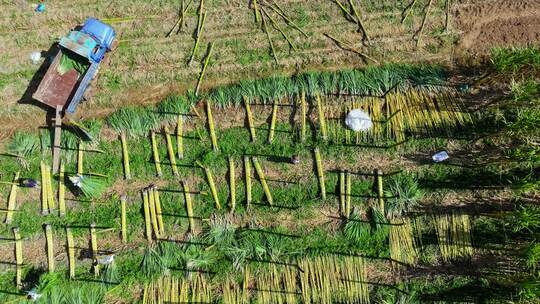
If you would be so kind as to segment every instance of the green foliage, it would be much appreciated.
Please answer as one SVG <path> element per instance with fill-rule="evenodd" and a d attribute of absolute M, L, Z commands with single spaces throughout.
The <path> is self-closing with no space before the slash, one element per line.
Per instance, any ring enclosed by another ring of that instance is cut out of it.
<path fill-rule="evenodd" d="M 525 47 L 523 48 L 513 47 L 511 48 L 494 48 L 491 53 L 492 62 L 497 71 L 502 72 L 516 72 L 524 68 L 531 68 L 535 69 L 540 67 L 540 50 L 536 47 Z"/>
<path fill-rule="evenodd" d="M 12 138 L 11 142 L 8 144 L 7 148 L 9 152 L 17 155 L 21 157 L 28 158 L 33 156 L 35 152 L 39 149 L 40 145 L 39 138 L 35 133 L 30 133 L 16 132 Z"/>
<path fill-rule="evenodd" d="M 71 52 L 63 52 L 59 63 L 57 67 L 58 73 L 62 75 L 68 72 L 73 69 L 77 71 L 80 75 L 84 74 L 89 66 L 88 60 L 81 56 Z"/>
<path fill-rule="evenodd" d="M 386 214 L 390 217 L 400 217 L 409 211 L 413 210 L 419 206 L 419 202 L 423 196 L 423 192 L 420 188 L 416 176 L 408 172 L 405 172 L 391 177 L 386 183 L 385 197 L 389 197 L 385 203 Z"/>
<path fill-rule="evenodd" d="M 158 113 L 162 118 L 164 120 L 169 122 L 176 121 L 177 115 L 182 114 L 187 114 L 190 109 L 190 103 L 185 96 L 177 95 L 170 95 L 164 100 L 158 104 L 156 109 Z"/>
<path fill-rule="evenodd" d="M 362 218 L 360 214 L 355 209 L 351 216 L 347 221 L 343 228 L 343 232 L 347 239 L 356 243 L 361 244 L 371 243 L 373 241 L 378 242 L 382 242 L 386 240 L 388 236 L 388 223 L 383 214 L 378 210 L 374 208 L 369 208 L 367 214 L 367 219 Z"/>
<path fill-rule="evenodd" d="M 128 108 L 123 108 L 115 112 L 107 118 L 107 124 L 117 132 L 126 132 L 126 134 L 132 137 L 142 137 L 148 135 L 149 130 L 156 128 L 160 122 L 160 118 L 159 117 L 153 108 L 127 107 Z"/>
<path fill-rule="evenodd" d="M 510 87 L 512 96 L 515 102 L 529 104 L 534 103 L 532 104 L 540 105 L 538 101 L 540 96 L 540 84 L 537 80 L 531 79 L 523 81 L 518 81 L 512 80 Z"/>
<path fill-rule="evenodd" d="M 509 216 L 508 220 L 508 224 L 514 232 L 534 233 L 540 230 L 540 206 L 524 205 L 518 208 L 513 214 Z"/>
<path fill-rule="evenodd" d="M 84 196 L 91 199 L 99 198 L 108 187 L 107 179 L 101 176 L 96 176 L 88 174 L 89 175 L 82 175 L 70 176 L 69 179 L 73 186 L 79 189 Z"/>
<path fill-rule="evenodd" d="M 536 274 L 535 275 L 535 276 L 540 278 L 540 243 L 539 243 L 535 241 L 528 245 L 525 251 L 526 260 L 526 264 L 529 269 Z"/>

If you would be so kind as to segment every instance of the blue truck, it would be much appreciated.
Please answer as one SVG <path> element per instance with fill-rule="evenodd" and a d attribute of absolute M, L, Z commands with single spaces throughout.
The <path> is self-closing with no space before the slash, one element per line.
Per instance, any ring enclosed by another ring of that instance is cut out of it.
<path fill-rule="evenodd" d="M 112 27 L 94 18 L 88 18 L 80 28 L 73 30 L 66 36 L 62 38 L 59 43 L 59 51 L 55 56 L 32 97 L 36 100 L 46 105 L 56 109 L 60 109 L 66 113 L 74 113 L 78 105 L 85 95 L 92 81 L 96 75 L 100 64 L 103 60 L 107 52 L 111 51 L 116 43 L 116 33 Z"/>

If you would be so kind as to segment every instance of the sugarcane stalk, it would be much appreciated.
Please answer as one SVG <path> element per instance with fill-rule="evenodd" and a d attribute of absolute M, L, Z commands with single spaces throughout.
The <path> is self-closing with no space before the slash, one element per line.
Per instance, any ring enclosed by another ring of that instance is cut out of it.
<path fill-rule="evenodd" d="M 382 214 L 385 214 L 384 192 L 383 185 L 383 173 L 380 169 L 376 169 L 375 172 L 376 177 L 377 181 L 377 195 L 379 207 Z"/>
<path fill-rule="evenodd" d="M 252 0 L 254 10 L 255 18 L 256 23 L 259 23 L 260 21 L 260 14 L 257 2 L 257 0 Z"/>
<path fill-rule="evenodd" d="M 272 195 L 266 181 L 266 178 L 263 170 L 257 158 L 258 157 L 253 157 L 252 159 L 254 167 L 258 176 L 264 191 L 265 195 L 270 206 L 274 205 L 273 204 L 273 200 Z"/>
<path fill-rule="evenodd" d="M 277 114 L 278 106 L 277 99 L 274 99 L 272 110 L 271 122 L 268 137 L 268 143 L 271 144 L 273 140 L 275 132 L 276 123 L 277 119 Z"/>
<path fill-rule="evenodd" d="M 326 192 L 325 181 L 323 164 L 321 159 L 320 152 L 319 148 L 315 148 L 314 151 L 316 163 L 317 176 L 318 176 L 320 192 L 321 193 L 321 197 L 324 201 L 326 198 Z"/>
<path fill-rule="evenodd" d="M 63 216 L 66 214 L 65 195 L 65 189 L 66 191 L 65 182 L 65 166 L 63 162 L 60 164 L 59 179 L 58 199 L 59 207 L 59 216 Z"/>
<path fill-rule="evenodd" d="M 448 33 L 450 20 L 450 14 L 451 0 L 446 0 L 445 5 L 445 32 Z"/>
<path fill-rule="evenodd" d="M 322 101 L 319 93 L 318 95 L 317 93 L 316 97 L 318 112 L 319 117 L 319 121 L 321 133 L 323 140 L 327 140 L 328 137 L 327 132 L 326 123 L 323 105 L 322 106 Z"/>
<path fill-rule="evenodd" d="M 339 178 L 339 189 L 340 189 L 339 193 L 340 201 L 340 206 L 341 216 L 344 217 L 345 217 L 345 211 L 346 207 L 345 206 L 346 202 L 345 193 L 345 173 L 344 171 L 340 171 Z"/>
<path fill-rule="evenodd" d="M 272 3 L 279 9 L 277 9 L 273 6 L 267 6 L 283 18 L 286 22 L 288 24 L 301 33 L 307 38 L 308 38 L 308 35 L 295 23 L 286 15 L 276 2 Z"/>
<path fill-rule="evenodd" d="M 265 17 L 263 14 L 262 19 L 263 27 L 267 35 L 267 36 L 274 60 L 275 60 L 276 64 L 279 64 L 279 60 L 278 60 L 274 46 L 271 38 L 270 33 L 268 29 Z"/>
<path fill-rule="evenodd" d="M 164 223 L 163 219 L 162 214 L 161 202 L 158 188 L 154 188 L 153 190 L 156 213 L 158 224 L 160 235 L 164 235 Z"/>
<path fill-rule="evenodd" d="M 143 206 L 145 225 L 145 232 L 146 238 L 148 243 L 151 243 L 152 239 L 152 232 L 150 216 L 150 212 L 149 201 L 148 192 L 149 191 L 145 190 L 142 192 L 143 200 Z"/>
<path fill-rule="evenodd" d="M 126 180 L 132 179 L 131 178 L 131 174 L 130 170 L 129 157 L 127 143 L 126 135 L 125 132 L 121 132 L 120 136 L 121 142 L 123 160 L 124 174 Z"/>
<path fill-rule="evenodd" d="M 296 48 L 287 34 L 283 31 L 279 25 L 267 11 L 263 8 L 262 10 L 265 15 L 267 16 L 271 23 L 274 28 L 279 31 L 284 38 L 287 42 L 291 48 L 291 49 L 296 50 L 298 50 Z"/>
<path fill-rule="evenodd" d="M 346 43 L 327 33 L 323 34 L 332 40 L 341 48 L 359 55 L 364 58 L 369 60 L 375 63 L 379 62 L 368 55 L 362 52 L 349 43 Z"/>
<path fill-rule="evenodd" d="M 215 152 L 219 151 L 219 148 L 215 131 L 215 126 L 213 117 L 212 113 L 211 104 L 209 101 L 206 103 L 207 117 L 208 124 L 212 147 Z"/>
<path fill-rule="evenodd" d="M 249 209 L 251 205 L 252 200 L 252 196 L 251 171 L 251 166 L 250 161 L 248 156 L 244 156 L 244 165 L 245 177 L 246 197 L 246 208 Z"/>
<path fill-rule="evenodd" d="M 51 169 L 49 166 L 46 166 L 47 185 L 46 183 L 47 188 L 47 193 L 48 197 L 47 199 L 48 203 L 48 207 L 49 211 L 50 212 L 55 209 L 55 205 L 54 194 L 52 186 Z"/>
<path fill-rule="evenodd" d="M 13 183 L 11 186 L 10 193 L 8 198 L 8 202 L 6 216 L 4 223 L 9 225 L 12 221 L 13 217 L 13 212 L 16 208 L 16 204 L 17 192 L 18 187 L 17 182 L 19 178 L 20 172 L 16 172 L 14 176 Z"/>
<path fill-rule="evenodd" d="M 40 162 L 41 180 L 41 211 L 42 215 L 46 215 L 49 214 L 48 205 L 48 198 L 47 191 L 48 189 L 46 185 L 46 177 L 47 179 L 45 165 L 43 161 Z"/>
<path fill-rule="evenodd" d="M 156 240 L 159 240 L 160 236 L 160 231 L 158 222 L 157 217 L 157 215 L 155 203 L 154 188 L 150 188 L 148 191 L 149 203 L 149 209 L 151 218 L 151 222 L 154 233 Z"/>
<path fill-rule="evenodd" d="M 234 161 L 232 157 L 228 157 L 229 167 L 229 178 L 230 198 L 230 205 L 231 213 L 234 213 L 236 205 L 236 188 L 235 169 L 235 165 Z"/>
<path fill-rule="evenodd" d="M 216 209 L 221 209 L 221 207 L 218 195 L 217 190 L 213 177 L 212 173 L 210 169 L 206 167 L 202 168 L 204 169 L 208 184 L 209 184 L 210 189 L 213 200 L 214 200 Z"/>
<path fill-rule="evenodd" d="M 352 20 L 354 20 L 356 19 L 345 7 L 339 0 L 334 0 L 334 1 L 346 15 L 348 17 Z"/>
<path fill-rule="evenodd" d="M 91 239 L 90 241 L 92 254 L 93 264 L 93 269 L 95 277 L 99 276 L 100 271 L 99 264 L 97 258 L 98 251 L 97 244 L 97 239 L 96 232 L 95 223 L 90 224 L 90 235 Z"/>
<path fill-rule="evenodd" d="M 123 244 L 127 243 L 127 218 L 126 214 L 127 210 L 127 198 L 124 194 L 120 197 L 121 209 L 121 240 Z"/>
<path fill-rule="evenodd" d="M 173 173 L 175 176 L 179 176 L 178 168 L 176 162 L 176 155 L 175 155 L 171 136 L 169 130 L 170 129 L 166 126 L 165 125 L 164 130 L 167 147 L 168 154 L 172 169 Z"/>
<path fill-rule="evenodd" d="M 301 107 L 301 131 L 300 136 L 301 142 L 304 142 L 306 138 L 307 120 L 307 107 L 305 95 L 305 91 L 304 93 L 302 90 L 300 99 Z"/>
<path fill-rule="evenodd" d="M 355 5 L 353 0 L 348 0 L 351 7 L 356 18 L 359 29 L 360 30 L 362 31 L 364 38 L 368 41 L 366 42 L 371 43 L 371 41 L 367 32 L 365 28 L 358 12 Z"/>
<path fill-rule="evenodd" d="M 200 42 L 202 30 L 204 29 L 204 27 L 206 16 L 206 12 L 205 12 L 199 17 L 200 19 L 200 23 L 199 21 L 197 32 L 196 39 L 191 55 L 189 60 L 188 65 L 191 65 L 194 60 L 195 57 L 198 50 L 198 47 Z"/>
<path fill-rule="evenodd" d="M 402 17 L 400 22 L 403 23 L 410 14 L 411 11 L 417 1 L 418 0 L 413 0 L 410 5 L 405 8 L 405 9 L 402 13 Z"/>
<path fill-rule="evenodd" d="M 425 13 L 419 30 L 415 36 L 416 36 L 416 45 L 418 48 L 421 38 L 421 36 L 422 34 L 429 15 L 430 10 L 433 0 L 429 0 L 429 1 L 425 10 Z"/>
<path fill-rule="evenodd" d="M 156 140 L 155 133 L 154 131 L 151 131 L 151 142 L 152 146 L 153 158 L 157 175 L 159 177 L 160 177 L 164 174 L 162 172 L 160 159 L 157 142 Z"/>
<path fill-rule="evenodd" d="M 193 208 L 190 191 L 189 186 L 186 181 L 182 181 L 183 190 L 185 202 L 185 206 L 188 218 L 189 230 L 190 233 L 193 233 L 195 231 L 195 227 L 193 215 Z"/>
<path fill-rule="evenodd" d="M 45 224 L 45 234 L 46 240 L 47 254 L 48 272 L 50 273 L 54 272 L 55 265 L 54 264 L 54 251 L 53 236 L 52 229 L 50 224 Z"/>
<path fill-rule="evenodd" d="M 346 174 L 346 193 L 345 212 L 345 218 L 349 218 L 349 217 L 351 213 L 351 204 L 352 196 L 351 198 L 352 186 L 352 177 L 351 173 L 347 171 Z"/>
<path fill-rule="evenodd" d="M 68 254 L 68 260 L 69 278 L 74 280 L 75 276 L 75 254 L 74 241 L 72 233 L 70 228 L 66 227 L 65 229 L 66 233 L 67 245 L 66 243 Z"/>
<path fill-rule="evenodd" d="M 180 113 L 177 118 L 176 136 L 178 157 L 180 160 L 183 159 L 184 155 L 183 136 L 183 117 Z"/>
<path fill-rule="evenodd" d="M 15 228 L 12 228 L 13 237 L 15 244 L 15 250 L 16 272 L 16 278 L 15 280 L 17 289 L 21 289 L 22 287 L 22 278 L 23 256 L 23 247 L 22 240 L 20 236 L 19 228 L 17 227 L 13 227 Z"/>
<path fill-rule="evenodd" d="M 249 128 L 252 142 L 255 142 L 256 138 L 256 135 L 254 121 L 253 116 L 251 110 L 250 104 L 248 99 L 244 96 L 243 99 L 246 110 L 246 112 Z"/>
<path fill-rule="evenodd" d="M 214 41 L 209 44 L 208 51 L 204 64 L 199 76 L 195 92 L 195 95 L 198 96 L 204 77 L 206 71 L 212 55 L 214 45 Z"/>
<path fill-rule="evenodd" d="M 78 144 L 77 157 L 77 174 L 79 175 L 83 175 L 83 159 L 84 143 L 81 141 L 80 140 Z"/>

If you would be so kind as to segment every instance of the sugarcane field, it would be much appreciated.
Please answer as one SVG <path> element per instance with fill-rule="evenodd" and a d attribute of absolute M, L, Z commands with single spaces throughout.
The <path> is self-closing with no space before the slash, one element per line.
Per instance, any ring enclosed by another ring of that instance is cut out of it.
<path fill-rule="evenodd" d="M 0 303 L 139 304 L 205 303 L 242 304 L 493 303 L 540 304 L 540 0 L 181 0 L 53 1 L 1 0 L 0 11 Z"/>

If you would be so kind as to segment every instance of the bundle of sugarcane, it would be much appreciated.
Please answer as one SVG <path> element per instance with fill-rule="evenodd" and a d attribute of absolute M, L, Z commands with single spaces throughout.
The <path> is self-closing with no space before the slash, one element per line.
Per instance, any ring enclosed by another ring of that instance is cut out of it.
<path fill-rule="evenodd" d="M 13 182 L 11 186 L 11 189 L 9 194 L 7 207 L 5 220 L 4 223 L 9 225 L 12 221 L 13 217 L 13 212 L 16 208 L 16 201 L 17 195 L 18 183 L 20 172 L 16 172 L 14 176 Z"/>
<path fill-rule="evenodd" d="M 206 104 L 207 115 L 207 119 L 209 130 L 211 141 L 212 147 L 215 152 L 219 151 L 219 148 L 216 134 L 215 129 L 214 119 L 213 118 L 211 104 L 212 103 L 208 102 Z"/>
<path fill-rule="evenodd" d="M 176 161 L 176 157 L 173 146 L 172 139 L 167 126 L 165 126 L 163 130 L 166 140 L 167 150 L 173 173 L 175 176 L 179 176 L 179 174 Z"/>
<path fill-rule="evenodd" d="M 414 35 L 413 39 L 416 39 L 416 46 L 418 47 L 420 43 L 421 37 L 422 34 L 427 21 L 428 15 L 429 17 L 430 10 L 433 0 L 429 0 L 427 5 L 424 10 L 424 16 L 420 27 L 416 34 Z"/>
<path fill-rule="evenodd" d="M 189 228 L 189 232 L 193 234 L 195 231 L 195 226 L 194 219 L 193 208 L 190 190 L 189 186 L 186 181 L 182 181 L 183 193 L 184 194 L 185 206 L 188 219 Z"/>
<path fill-rule="evenodd" d="M 229 182 L 230 202 L 230 209 L 231 213 L 234 213 L 236 206 L 236 182 L 235 169 L 235 165 L 234 161 L 231 156 L 228 158 L 229 166 Z"/>
<path fill-rule="evenodd" d="M 274 101 L 272 109 L 271 122 L 269 130 L 268 139 L 268 143 L 271 144 L 273 140 L 275 132 L 275 130 L 277 119 L 278 102 L 277 99 L 274 99 Z"/>
<path fill-rule="evenodd" d="M 208 282 L 203 274 L 198 273 L 192 281 L 191 284 L 191 296 L 190 303 L 212 303 L 212 291 Z"/>
<path fill-rule="evenodd" d="M 303 142 L 306 140 L 307 120 L 307 111 L 306 96 L 304 91 L 302 91 L 300 95 L 301 116 L 301 126 L 300 137 L 300 141 Z"/>
<path fill-rule="evenodd" d="M 246 197 L 246 208 L 249 210 L 251 206 L 252 198 L 252 190 L 251 177 L 252 175 L 250 161 L 248 156 L 244 156 L 244 171 L 245 177 Z"/>
<path fill-rule="evenodd" d="M 448 261 L 462 257 L 467 258 L 472 256 L 473 252 L 472 241 L 471 243 L 470 223 L 469 216 L 464 214 L 454 214 L 448 215 L 440 215 L 435 217 L 435 224 L 438 242 L 442 257 L 444 261 Z"/>
<path fill-rule="evenodd" d="M 317 106 L 319 118 L 319 125 L 321 133 L 321 136 L 323 140 L 327 140 L 328 139 L 326 123 L 325 115 L 320 94 L 316 95 Z"/>
<path fill-rule="evenodd" d="M 140 193 L 142 194 L 143 202 L 144 221 L 145 225 L 145 235 L 148 243 L 152 242 L 152 232 L 151 219 L 149 201 L 148 191 L 145 189 Z"/>
<path fill-rule="evenodd" d="M 316 162 L 316 167 L 317 175 L 319 183 L 319 188 L 321 196 L 321 197 L 324 201 L 326 198 L 326 189 L 325 184 L 324 169 L 320 154 L 319 148 L 315 148 L 314 151 L 315 158 Z"/>
<path fill-rule="evenodd" d="M 52 187 L 51 168 L 42 161 L 40 165 L 41 171 L 41 192 L 42 210 L 42 214 L 46 215 L 50 213 L 51 211 L 55 209 L 54 193 Z"/>
<path fill-rule="evenodd" d="M 154 281 L 145 284 L 143 289 L 142 304 L 171 303 L 189 303 L 190 284 L 188 281 L 174 277 L 169 275 L 165 275 Z"/>
<path fill-rule="evenodd" d="M 120 137 L 121 143 L 123 164 L 124 170 L 124 176 L 126 180 L 127 180 L 131 179 L 131 175 L 129 157 L 128 149 L 127 144 L 127 140 L 125 132 L 121 132 Z"/>
<path fill-rule="evenodd" d="M 204 25 L 206 18 L 206 13 L 204 10 L 204 0 L 201 0 L 200 3 L 198 10 L 197 28 L 195 32 L 195 42 L 190 58 L 187 65 L 191 65 L 194 59 L 197 52 L 199 43 L 201 38 L 203 29 L 204 29 Z"/>
<path fill-rule="evenodd" d="M 148 196 L 148 205 L 150 213 L 150 217 L 154 235 L 156 240 L 159 240 L 161 236 L 161 230 L 159 226 L 159 222 L 157 212 L 155 197 L 154 193 L 155 189 L 152 185 L 151 187 L 149 187 L 147 192 Z"/>
<path fill-rule="evenodd" d="M 249 304 L 249 302 L 245 302 L 244 299 L 245 298 L 244 291 L 234 281 L 229 278 L 227 278 L 223 284 L 222 287 L 222 291 L 223 295 L 222 300 L 223 304 Z"/>
<path fill-rule="evenodd" d="M 378 64 L 378 61 L 373 58 L 355 47 L 353 43 L 347 42 L 342 41 L 328 33 L 325 33 L 324 35 L 334 41 L 337 45 L 339 47 L 344 50 L 349 51 L 358 55 L 362 58 L 368 60 L 372 61 L 373 63 Z"/>
<path fill-rule="evenodd" d="M 216 209 L 221 209 L 221 207 L 218 195 L 217 190 L 213 177 L 212 173 L 210 169 L 210 168 L 204 166 L 198 161 L 195 162 L 199 166 L 204 170 L 208 184 L 209 184 L 210 190 L 213 200 L 214 200 Z"/>
<path fill-rule="evenodd" d="M 251 141 L 253 142 L 256 140 L 256 136 L 255 129 L 254 121 L 249 101 L 245 96 L 243 99 L 243 100 L 246 110 L 246 114 L 249 128 L 251 137 Z"/>
<path fill-rule="evenodd" d="M 150 134 L 152 149 L 153 160 L 155 165 L 156 171 L 157 176 L 160 177 L 163 175 L 161 167 L 161 163 L 159 153 L 157 142 L 154 131 L 151 131 Z"/>
<path fill-rule="evenodd" d="M 415 265 L 418 255 L 418 251 L 411 223 L 408 218 L 401 219 L 395 218 L 390 220 L 390 229 L 389 233 L 390 253 L 391 258 L 396 261 L 402 263 L 409 265 Z M 394 266 L 398 266 L 397 262 Z"/>
<path fill-rule="evenodd" d="M 370 37 L 369 36 L 357 10 L 353 0 L 348 0 L 349 5 L 352 11 L 353 12 L 349 12 L 342 3 L 338 0 L 334 0 L 334 1 L 341 9 L 349 19 L 354 21 L 358 26 L 358 32 L 362 32 L 363 36 L 363 40 L 368 41 L 366 42 L 371 43 Z"/>
<path fill-rule="evenodd" d="M 186 24 L 186 15 L 190 7 L 194 0 L 190 0 L 186 5 L 185 0 L 181 0 L 181 3 L 179 11 L 179 15 L 177 20 L 171 29 L 166 35 L 166 37 L 170 37 L 176 28 L 178 28 L 176 32 L 178 34 Z"/>
<path fill-rule="evenodd" d="M 183 117 L 180 113 L 177 118 L 176 136 L 178 157 L 180 160 L 184 158 L 184 154 L 183 137 Z"/>
<path fill-rule="evenodd" d="M 106 176 L 102 175 L 95 174 L 91 174 L 81 175 L 77 174 L 73 176 L 69 176 L 69 179 L 73 186 L 79 189 L 84 196 L 90 199 L 95 199 L 100 197 L 107 188 L 107 183 Z"/>
<path fill-rule="evenodd" d="M 195 91 L 195 95 L 198 96 L 204 77 L 205 73 L 211 58 L 213 50 L 214 44 L 214 42 L 210 42 L 208 46 L 207 57 L 206 55 L 205 61 L 200 73 L 197 83 Z"/>
<path fill-rule="evenodd" d="M 84 145 L 83 141 L 79 141 L 77 151 L 77 173 L 78 175 L 82 175 L 83 173 L 83 161 Z"/>
<path fill-rule="evenodd" d="M 66 191 L 65 182 L 65 166 L 63 162 L 62 162 L 60 166 L 59 175 L 58 194 L 59 212 L 59 216 L 64 216 L 66 212 L 65 197 L 65 189 Z"/>
<path fill-rule="evenodd" d="M 161 235 L 163 236 L 165 234 L 164 229 L 163 212 L 162 214 L 161 200 L 159 190 L 158 188 L 154 186 L 152 192 L 153 192 L 155 205 L 156 213 L 157 220 L 160 234 Z"/>
<path fill-rule="evenodd" d="M 263 168 L 262 167 L 258 161 L 257 157 L 253 157 L 252 159 L 255 170 L 258 176 L 267 200 L 270 206 L 274 205 L 273 204 L 273 200 L 272 195 L 268 186 L 267 183 Z"/>

